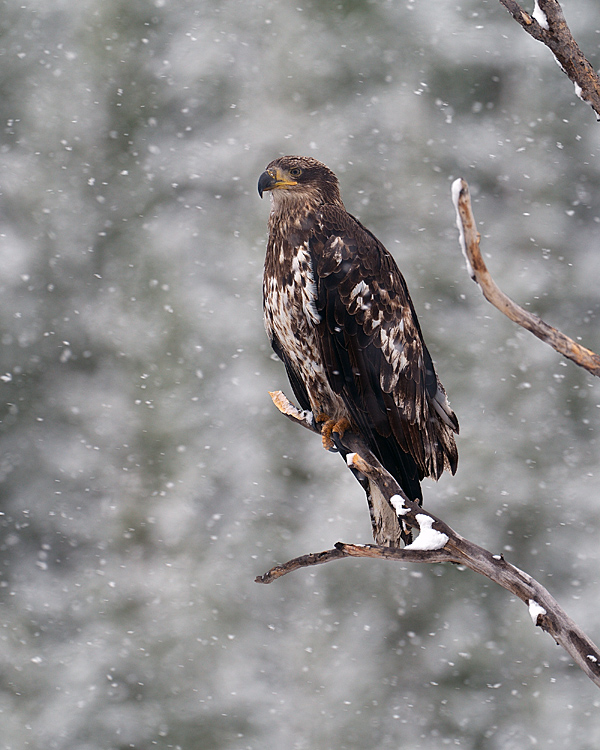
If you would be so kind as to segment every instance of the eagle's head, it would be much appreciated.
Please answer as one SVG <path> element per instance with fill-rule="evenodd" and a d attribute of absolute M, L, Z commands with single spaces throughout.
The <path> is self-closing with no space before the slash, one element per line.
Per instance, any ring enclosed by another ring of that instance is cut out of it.
<path fill-rule="evenodd" d="M 336 175 L 326 166 L 312 157 L 296 156 L 283 156 L 271 162 L 260 176 L 258 183 L 258 192 L 262 199 L 264 191 L 271 191 L 274 206 L 300 202 L 316 207 L 325 204 L 332 204 L 343 206 L 340 196 L 338 181 Z"/>

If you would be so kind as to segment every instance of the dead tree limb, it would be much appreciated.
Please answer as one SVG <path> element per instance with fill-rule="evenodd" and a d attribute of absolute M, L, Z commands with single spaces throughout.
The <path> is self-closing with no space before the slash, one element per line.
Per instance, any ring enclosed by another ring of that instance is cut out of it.
<path fill-rule="evenodd" d="M 573 37 L 565 19 L 561 6 L 557 0 L 535 0 L 534 12 L 530 14 L 523 10 L 516 0 L 499 0 L 526 32 L 549 48 L 563 71 L 574 84 L 577 96 L 590 105 L 600 121 L 600 80 L 595 70 L 583 54 Z"/>
<path fill-rule="evenodd" d="M 553 347 L 556 351 L 596 376 L 600 377 L 600 356 L 577 343 L 560 331 L 544 322 L 541 318 L 526 311 L 503 293 L 493 280 L 481 255 L 480 248 L 480 239 L 472 209 L 468 185 L 464 180 L 459 178 L 452 184 L 452 197 L 456 210 L 460 244 L 467 263 L 467 269 L 471 277 L 479 286 L 485 298 L 499 310 L 517 324 L 533 333 L 538 338 Z"/>
<path fill-rule="evenodd" d="M 556 642 L 564 648 L 578 665 L 595 684 L 600 688 L 600 650 L 567 614 L 550 594 L 538 581 L 505 560 L 501 554 L 494 554 L 461 536 L 443 521 L 408 499 L 393 477 L 383 468 L 358 434 L 346 432 L 342 438 L 344 448 L 348 450 L 347 461 L 349 468 L 366 476 L 375 483 L 403 523 L 420 531 L 419 536 L 404 549 L 370 545 L 357 545 L 338 542 L 333 549 L 302 556 L 276 566 L 255 580 L 259 583 L 269 583 L 295 570 L 348 557 L 366 557 L 417 563 L 431 563 L 450 562 L 463 565 L 495 582 L 519 598 L 527 605 L 534 624 L 552 636 Z M 281 392 L 270 393 L 274 403 L 283 414 L 296 423 L 314 432 L 320 432 L 309 413 L 300 411 Z"/>

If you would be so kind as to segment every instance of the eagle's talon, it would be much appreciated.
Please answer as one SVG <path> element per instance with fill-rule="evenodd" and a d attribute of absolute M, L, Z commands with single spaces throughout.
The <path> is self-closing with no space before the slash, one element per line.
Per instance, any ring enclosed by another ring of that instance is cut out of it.
<path fill-rule="evenodd" d="M 324 414 L 320 414 L 315 418 L 318 423 L 322 422 L 321 431 L 323 447 L 327 450 L 333 452 L 339 452 L 332 437 L 333 432 L 341 439 L 346 431 L 351 429 L 350 422 L 345 418 L 338 420 L 333 419 Z"/>

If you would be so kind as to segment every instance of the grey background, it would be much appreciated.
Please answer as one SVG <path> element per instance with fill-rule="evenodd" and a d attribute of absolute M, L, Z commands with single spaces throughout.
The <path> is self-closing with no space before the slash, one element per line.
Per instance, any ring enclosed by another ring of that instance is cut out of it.
<path fill-rule="evenodd" d="M 549 637 L 534 628 L 525 606 L 482 578 L 453 566 L 407 566 L 352 559 L 296 573 L 265 588 L 252 580 L 277 562 L 342 541 L 369 542 L 370 525 L 362 491 L 338 457 L 324 453 L 317 439 L 276 414 L 266 391 L 287 387 L 282 366 L 272 360 L 262 326 L 261 284 L 268 206 L 256 193 L 256 179 L 269 161 L 284 152 L 315 155 L 338 173 L 346 206 L 387 244 L 406 276 L 428 344 L 461 424 L 459 472 L 424 486 L 426 506 L 462 533 L 538 577 L 593 639 L 600 638 L 598 433 L 600 421 L 599 383 L 491 309 L 467 275 L 458 245 L 449 185 L 459 175 L 470 182 L 489 268 L 505 291 L 556 326 L 598 351 L 600 194 L 599 127 L 547 50 L 527 36 L 497 2 L 318 2 L 142 0 L 9 0 L 1 5 L 0 381 L 2 412 L 0 551 L 0 747 L 8 749 L 358 750 L 362 748 L 595 748 L 600 744 L 599 694 Z M 586 55 L 598 66 L 600 17 L 594 3 L 570 0 L 564 12 Z"/>

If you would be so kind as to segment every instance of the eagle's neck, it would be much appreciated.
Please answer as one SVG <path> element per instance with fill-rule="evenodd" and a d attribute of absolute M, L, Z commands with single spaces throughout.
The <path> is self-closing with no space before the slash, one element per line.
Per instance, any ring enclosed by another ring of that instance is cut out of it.
<path fill-rule="evenodd" d="M 300 201 L 293 199 L 279 200 L 273 196 L 270 216 L 269 217 L 269 230 L 270 234 L 276 233 L 286 235 L 292 230 L 296 233 L 309 231 L 314 223 L 315 217 L 320 207 L 320 204 L 304 201 Z"/>
<path fill-rule="evenodd" d="M 327 189 L 324 193 L 321 189 L 306 185 L 303 189 L 299 185 L 291 189 L 276 189 L 271 192 L 271 216 L 273 220 L 280 220 L 288 215 L 295 217 L 314 213 L 327 204 L 335 205 L 344 210 L 344 208 L 337 185 L 326 185 Z"/>
<path fill-rule="evenodd" d="M 330 203 L 344 209 L 339 193 L 330 196 L 331 200 L 325 200 L 319 191 L 312 190 L 304 192 L 294 188 L 294 190 L 274 190 L 271 194 L 271 212 L 269 218 L 269 231 L 271 239 L 278 235 L 280 239 L 286 238 L 297 246 L 305 240 L 313 227 L 319 213 L 326 204 Z"/>

